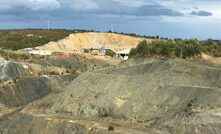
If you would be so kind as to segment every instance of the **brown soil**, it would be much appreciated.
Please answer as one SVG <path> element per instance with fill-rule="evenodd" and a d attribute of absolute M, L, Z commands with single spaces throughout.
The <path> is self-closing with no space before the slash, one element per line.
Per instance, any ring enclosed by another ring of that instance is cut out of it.
<path fill-rule="evenodd" d="M 109 33 L 103 33 L 90 32 L 86 33 L 82 33 L 72 34 L 68 37 L 57 42 L 51 42 L 42 46 L 38 47 L 37 48 L 41 50 L 60 51 L 70 51 L 79 50 L 83 48 L 99 48 L 104 47 L 112 49 L 116 51 L 127 48 L 133 48 L 137 46 L 140 41 L 144 40 L 151 41 L 151 39 L 141 38 L 128 36 L 119 34 Z"/>

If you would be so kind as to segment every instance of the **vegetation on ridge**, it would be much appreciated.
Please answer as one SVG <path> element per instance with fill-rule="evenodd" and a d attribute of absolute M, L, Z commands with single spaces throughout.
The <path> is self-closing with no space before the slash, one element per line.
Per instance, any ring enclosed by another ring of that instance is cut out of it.
<path fill-rule="evenodd" d="M 41 29 L 25 29 L 23 30 L 0 30 L 0 47 L 4 49 L 13 50 L 17 50 L 31 47 L 35 47 L 43 45 L 51 41 L 57 41 L 66 37 L 70 35 L 69 34 L 77 32 L 88 32 L 85 30 L 74 30 L 56 29 L 51 30 Z"/>
<path fill-rule="evenodd" d="M 23 60 L 27 62 L 27 61 L 32 60 L 37 61 L 35 60 L 40 60 L 46 57 L 43 56 L 33 55 L 22 53 L 20 53 L 8 50 L 2 49 L 0 47 L 0 57 L 2 57 L 6 59 L 7 60 L 13 60 L 18 61 L 16 60 L 20 60 L 24 61 Z"/>
<path fill-rule="evenodd" d="M 221 42 L 215 42 L 210 39 L 209 39 L 205 41 L 199 41 L 195 39 L 181 40 L 183 39 L 177 39 L 171 40 L 173 39 L 167 40 L 163 40 L 159 39 L 148 43 L 148 42 L 144 40 L 145 41 L 140 42 L 138 46 L 137 47 L 132 49 L 130 53 L 129 57 L 140 56 L 149 56 L 147 57 L 156 56 L 162 56 L 171 58 L 174 57 L 187 59 L 185 58 L 193 58 L 198 56 L 202 53 L 204 53 L 208 54 L 212 56 L 219 57 L 221 56 Z"/>
<path fill-rule="evenodd" d="M 60 29 L 53 29 L 49 30 L 45 29 L 23 29 L 19 30 L 0 30 L 0 48 L 11 50 L 17 50 L 31 47 L 35 47 L 43 45 L 48 43 L 51 41 L 55 41 L 55 42 L 68 36 L 73 33 L 95 32 L 99 32 L 100 31 L 88 30 L 76 29 L 72 30 Z M 113 32 L 117 34 L 127 35 L 133 37 L 137 37 L 156 38 L 154 37 L 148 36 L 144 36 L 138 35 L 131 33 L 132 34 L 123 33 L 119 33 Z"/>

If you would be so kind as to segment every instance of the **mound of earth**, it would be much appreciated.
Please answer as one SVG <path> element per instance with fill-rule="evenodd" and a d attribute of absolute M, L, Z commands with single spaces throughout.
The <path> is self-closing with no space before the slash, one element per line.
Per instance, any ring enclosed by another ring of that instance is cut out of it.
<path fill-rule="evenodd" d="M 181 133 L 185 134 L 215 133 L 217 134 L 221 132 L 221 103 L 221 65 L 212 63 L 207 63 L 175 59 L 171 60 L 149 60 L 137 59 L 139 60 L 130 61 L 119 66 L 111 67 L 94 71 L 86 72 L 77 77 L 74 81 L 67 85 L 61 93 L 48 96 L 34 104 L 29 105 L 21 111 L 12 119 L 5 120 L 7 125 L 0 125 L 2 131 L 8 133 L 12 132 L 27 133 L 30 131 L 34 132 L 51 133 L 59 133 L 58 128 L 65 127 L 60 131 L 69 133 L 79 131 L 79 133 L 90 133 L 90 130 L 102 130 L 102 133 Z M 46 129 L 41 129 L 40 122 L 48 123 Z M 22 124 L 17 125 L 18 121 Z M 111 126 L 111 132 L 109 129 Z M 121 130 L 127 130 L 125 132 Z M 84 125 L 82 126 L 82 121 Z M 28 128 L 24 126 L 29 126 Z"/>
<path fill-rule="evenodd" d="M 104 47 L 112 49 L 116 51 L 127 48 L 135 48 L 138 44 L 140 41 L 144 40 L 151 41 L 150 39 L 134 37 L 129 36 L 125 35 L 118 34 L 112 33 L 104 33 L 93 32 L 89 32 L 85 33 L 82 33 L 70 34 L 69 37 L 68 37 L 57 42 L 51 42 L 42 46 L 36 48 L 41 50 L 60 51 L 72 51 L 79 50 L 83 48 L 99 48 Z"/>
<path fill-rule="evenodd" d="M 78 76 L 76 75 L 66 75 L 62 76 L 38 76 L 40 77 L 35 76 L 23 77 L 19 79 L 11 81 L 7 81 L 3 83 L 0 84 L 0 112 L 3 110 L 7 110 L 7 108 L 13 108 L 22 106 L 30 102 L 40 98 L 52 92 L 56 92 L 58 91 L 65 85 Z"/>
<path fill-rule="evenodd" d="M 17 64 L 14 62 L 6 61 L 5 59 L 1 58 L 0 59 L 0 80 L 8 79 L 12 79 L 20 75 L 23 75 L 28 73 L 22 66 L 21 64 Z"/>
<path fill-rule="evenodd" d="M 38 76 L 40 74 L 44 74 L 46 75 L 51 73 L 52 72 L 56 72 L 58 74 L 60 72 L 65 72 L 65 70 L 66 69 L 53 66 L 49 66 L 32 63 L 18 62 L 12 61 L 8 61 L 4 59 L 0 59 L 0 82 L 3 82 L 8 80 L 19 79 L 20 77 L 27 76 L 34 76 L 32 75 Z"/>
<path fill-rule="evenodd" d="M 152 62 L 112 68 L 99 70 L 94 72 L 87 72 L 81 75 L 70 84 L 54 105 L 53 109 L 65 112 L 70 112 L 74 115 L 78 116 L 81 115 L 87 117 L 95 117 L 102 116 L 102 114 L 119 118 L 132 119 L 138 121 L 145 121 L 149 120 L 157 115 L 165 114 L 172 110 L 172 112 L 178 112 L 182 109 L 185 110 L 190 101 L 194 101 L 193 104 L 206 106 L 207 104 L 219 106 L 219 91 L 221 87 L 221 68 L 198 64 L 199 63 L 182 60 L 157 60 Z"/>
<path fill-rule="evenodd" d="M 49 94 L 53 92 L 60 92 L 66 84 L 70 83 L 74 79 L 82 72 L 89 70 L 93 70 L 98 68 L 105 67 L 109 66 L 109 64 L 105 62 L 97 60 L 90 60 L 81 56 L 75 56 L 73 57 L 64 58 L 56 57 L 48 57 L 47 59 L 43 59 L 39 61 L 36 61 L 32 63 L 26 62 L 12 61 L 8 61 L 2 58 L 0 60 L 0 115 L 4 115 L 5 113 L 10 112 L 10 109 L 18 108 L 27 104 L 33 101 Z"/>
<path fill-rule="evenodd" d="M 40 75 L 62 74 L 69 73 L 79 72 L 80 73 L 86 71 L 106 67 L 108 67 L 110 64 L 104 61 L 100 60 L 93 59 L 89 59 L 85 57 L 79 56 L 75 56 L 73 57 L 48 57 L 47 59 L 43 59 L 38 61 L 34 61 L 30 63 L 25 62 L 13 61 L 8 61 L 2 58 L 0 58 L 0 80 L 10 80 L 21 77 L 25 76 Z"/>
<path fill-rule="evenodd" d="M 77 56 L 69 57 L 49 57 L 49 58 L 45 60 L 38 61 L 35 63 L 43 66 L 46 67 L 57 67 L 69 69 L 78 71 L 82 72 L 90 70 L 93 70 L 101 68 L 108 67 L 110 64 L 104 61 L 105 60 L 89 59 L 85 57 L 79 56 L 75 55 Z"/>

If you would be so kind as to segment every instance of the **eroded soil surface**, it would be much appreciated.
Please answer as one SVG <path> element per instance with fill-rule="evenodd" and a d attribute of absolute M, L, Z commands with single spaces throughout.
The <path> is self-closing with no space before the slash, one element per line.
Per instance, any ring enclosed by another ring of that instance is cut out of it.
<path fill-rule="evenodd" d="M 160 59 L 138 59 L 128 61 L 117 66 L 111 66 L 92 70 L 81 73 L 67 80 L 72 82 L 51 84 L 51 92 L 36 100 L 26 104 L 19 108 L 12 110 L 6 114 L 2 114 L 0 121 L 0 129 L 2 133 L 7 134 L 16 133 L 21 134 L 36 133 L 78 133 L 102 133 L 123 133 L 135 133 L 165 134 L 163 133 L 195 134 L 208 133 L 217 134 L 221 133 L 221 65 L 213 61 L 192 61 L 177 59 L 164 60 Z M 7 107 L 11 106 L 4 103 Z"/>

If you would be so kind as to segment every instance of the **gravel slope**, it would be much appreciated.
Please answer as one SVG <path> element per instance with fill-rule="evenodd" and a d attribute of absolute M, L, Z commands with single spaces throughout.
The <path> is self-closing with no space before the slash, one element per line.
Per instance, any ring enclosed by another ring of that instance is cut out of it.
<path fill-rule="evenodd" d="M 101 126 L 107 122 L 112 122 L 119 121 L 112 126 L 118 127 L 122 122 L 132 124 L 138 129 L 132 129 L 130 125 L 126 126 L 127 129 L 132 131 L 138 130 L 143 133 L 164 133 L 195 134 L 208 133 L 217 134 L 221 133 L 221 75 L 221 66 L 218 64 L 204 62 L 173 59 L 169 60 L 151 59 L 146 60 L 142 59 L 138 59 L 129 61 L 121 65 L 98 70 L 85 72 L 79 76 L 66 86 L 62 92 L 46 97 L 35 104 L 31 104 L 22 110 L 16 118 L 8 121 L 9 125 L 15 122 L 23 121 L 22 119 L 27 118 L 26 123 L 22 123 L 20 126 L 14 125 L 10 125 L 1 129 L 7 132 L 12 129 L 16 132 L 20 132 L 18 128 L 23 128 L 23 133 L 28 133 L 27 124 L 28 123 L 30 127 L 29 131 L 36 132 L 49 133 L 53 130 L 47 129 L 43 130 L 38 127 L 37 119 L 40 122 L 51 117 L 50 122 L 51 124 L 49 128 L 61 127 L 63 119 L 57 116 L 61 115 L 65 115 L 65 117 L 70 118 L 76 123 L 80 123 L 79 119 L 85 119 L 89 121 L 93 121 L 93 126 L 102 120 Z M 75 126 L 67 125 L 73 129 L 66 132 L 76 132 L 74 128 L 89 134 L 90 127 Z M 115 131 L 101 132 L 99 133 L 123 133 L 123 131 Z M 44 119 L 39 119 L 39 114 L 43 115 Z M 55 133 L 60 133 L 55 128 Z M 101 127 L 94 127 L 98 130 Z M 108 129 L 108 125 L 103 128 Z M 65 132 L 65 130 L 60 131 Z"/>

